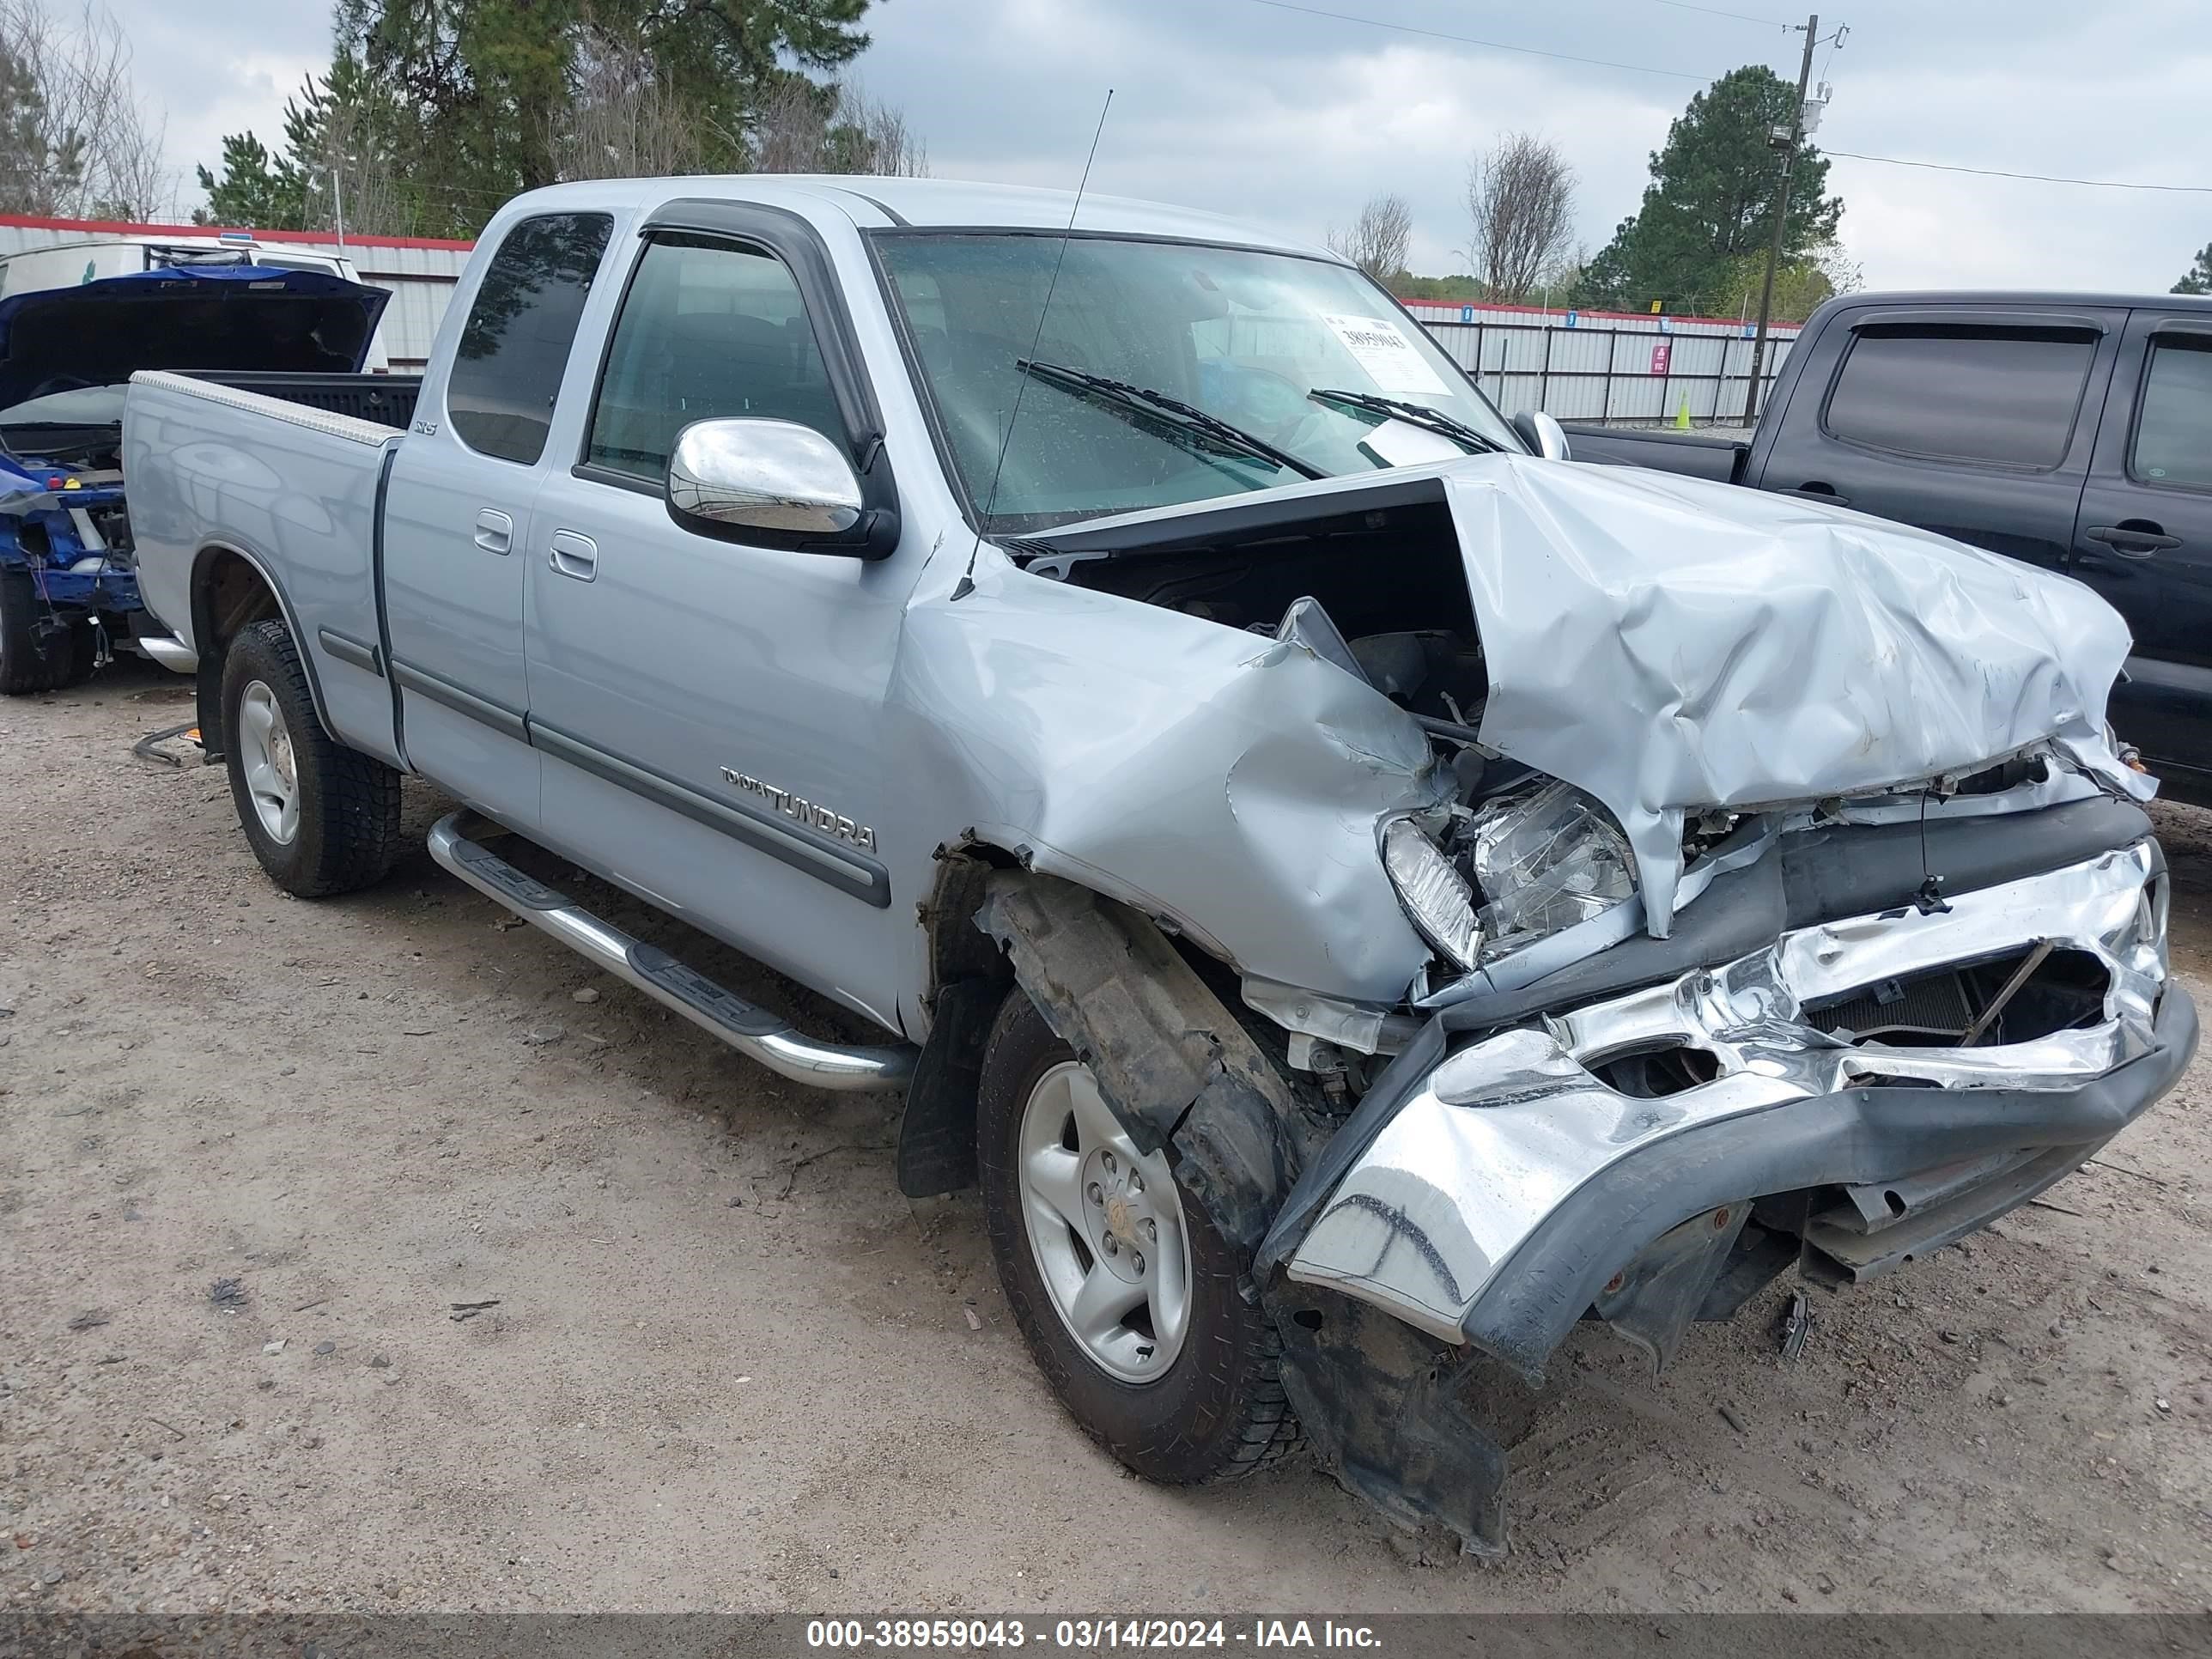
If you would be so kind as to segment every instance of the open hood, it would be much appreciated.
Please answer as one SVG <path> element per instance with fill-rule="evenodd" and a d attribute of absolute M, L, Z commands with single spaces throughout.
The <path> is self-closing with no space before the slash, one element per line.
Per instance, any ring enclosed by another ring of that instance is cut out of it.
<path fill-rule="evenodd" d="M 1479 729 L 1485 745 L 1583 790 L 1613 811 L 1634 848 L 1650 931 L 1664 935 L 1674 911 L 1686 813 L 1818 800 L 1973 770 L 2045 740 L 2130 794 L 2154 787 L 2119 765 L 2105 736 L 2105 702 L 2130 646 L 2127 628 L 2112 608 L 2080 583 L 1918 530 L 1784 496 L 1643 470 L 1484 454 L 1090 521 L 1024 538 L 1019 552 L 1117 554 L 1242 543 L 1263 554 L 1268 537 L 1376 509 L 1425 503 L 1448 507 L 1480 638 L 1490 688 Z"/>
<path fill-rule="evenodd" d="M 0 410 L 42 395 L 79 387 L 124 385 L 137 369 L 358 374 L 390 294 L 325 273 L 245 265 L 163 270 L 122 276 L 69 288 L 25 292 L 0 301 Z"/>

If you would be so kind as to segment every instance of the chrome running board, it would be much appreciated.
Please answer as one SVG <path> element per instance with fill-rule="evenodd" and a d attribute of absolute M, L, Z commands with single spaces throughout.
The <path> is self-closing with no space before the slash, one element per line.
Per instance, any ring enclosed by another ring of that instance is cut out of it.
<path fill-rule="evenodd" d="M 864 1047 L 835 1045 L 811 1040 L 776 1016 L 744 1000 L 655 946 L 633 939 L 464 835 L 458 812 L 438 821 L 427 837 L 430 854 L 447 871 L 572 949 L 601 969 L 625 981 L 781 1076 L 821 1089 L 846 1092 L 903 1088 L 911 1076 L 918 1050 L 908 1044 Z"/>

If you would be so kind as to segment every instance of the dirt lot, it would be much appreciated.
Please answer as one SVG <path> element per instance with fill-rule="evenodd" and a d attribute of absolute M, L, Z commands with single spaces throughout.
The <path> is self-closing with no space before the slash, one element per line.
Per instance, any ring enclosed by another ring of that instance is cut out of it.
<path fill-rule="evenodd" d="M 1678 1368 L 1656 1381 L 1613 1338 L 1578 1337 L 1558 1360 L 1556 1405 L 1516 1453 L 1516 1555 L 1502 1567 L 1408 1561 L 1369 1512 L 1308 1465 L 1224 1489 L 1170 1492 L 1130 1480 L 1060 1419 L 1003 1313 L 972 1198 L 908 1205 L 890 1181 L 896 1103 L 817 1097 L 767 1076 L 456 884 L 417 853 L 374 894 L 310 906 L 270 888 L 237 832 L 222 772 L 133 759 L 132 741 L 190 714 L 182 684 L 128 665 L 79 692 L 0 704 L 0 1595 L 18 1605 L 160 1610 L 271 1607 L 1151 1611 L 1761 1608 L 2202 1609 L 2212 1597 L 2210 1064 L 2042 1206 L 1873 1290 L 1826 1302 L 1808 1353 L 1788 1367 L 1776 1355 L 1777 1291 L 1729 1326 L 1698 1328 Z M 2212 816 L 2171 808 L 2160 818 L 2178 875 L 2176 961 L 2201 1002 L 2212 994 Z M 832 1023 L 790 986 L 714 956 L 749 994 Z M 418 831 L 442 808 L 425 793 L 409 805 Z"/>

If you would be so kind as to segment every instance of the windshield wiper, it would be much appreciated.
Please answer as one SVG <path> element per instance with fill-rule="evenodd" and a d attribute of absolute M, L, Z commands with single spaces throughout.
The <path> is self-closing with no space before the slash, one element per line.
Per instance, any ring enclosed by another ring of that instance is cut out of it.
<path fill-rule="evenodd" d="M 1016 359 L 1017 369 L 1076 395 L 1092 397 L 1109 406 L 1124 410 L 1172 434 L 1210 439 L 1218 451 L 1248 459 L 1263 460 L 1314 481 L 1328 477 L 1327 473 L 1273 444 L 1195 406 L 1164 393 L 1070 367 L 1038 361 Z"/>
<path fill-rule="evenodd" d="M 1316 388 L 1308 392 L 1310 398 L 1326 400 L 1395 418 L 1447 437 L 1472 452 L 1508 453 L 1505 445 L 1443 412 L 1425 405 L 1372 393 L 1349 391 Z"/>

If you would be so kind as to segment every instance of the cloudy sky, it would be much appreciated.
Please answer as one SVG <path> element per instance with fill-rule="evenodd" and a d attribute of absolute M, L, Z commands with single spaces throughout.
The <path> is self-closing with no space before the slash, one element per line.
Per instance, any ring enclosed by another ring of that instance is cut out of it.
<path fill-rule="evenodd" d="M 1700 82 L 1739 64 L 1760 61 L 1794 78 L 1802 35 L 1784 31 L 1771 0 L 1710 0 L 1711 11 L 1661 0 L 1316 0 L 1298 7 L 1261 0 L 878 0 L 860 75 L 869 92 L 902 106 L 927 140 L 936 175 L 1072 186 L 1108 87 L 1115 94 L 1090 187 L 1234 213 L 1315 240 L 1382 189 L 1404 193 L 1416 214 L 1415 269 L 1436 273 L 1462 268 L 1467 159 L 1508 130 L 1537 131 L 1557 141 L 1579 173 L 1578 233 L 1594 251 L 1638 202 L 1651 150 Z M 1835 96 L 1818 139 L 1825 149 L 1972 167 L 2206 187 L 2197 193 L 2085 188 L 1909 168 L 1837 157 L 1829 185 L 1846 201 L 1842 237 L 1870 284 L 2168 288 L 2212 234 L 2212 37 L 2198 0 L 1852 0 L 1821 19 L 1822 36 L 1848 23 L 1849 40 L 1814 58 Z M 250 126 L 275 137 L 284 98 L 328 58 L 327 10 L 317 0 L 106 0 L 132 36 L 142 94 L 167 111 L 170 153 L 189 207 L 191 162 L 216 161 L 221 134 Z M 1396 30 L 1313 14 L 1318 9 L 1402 26 Z"/>

